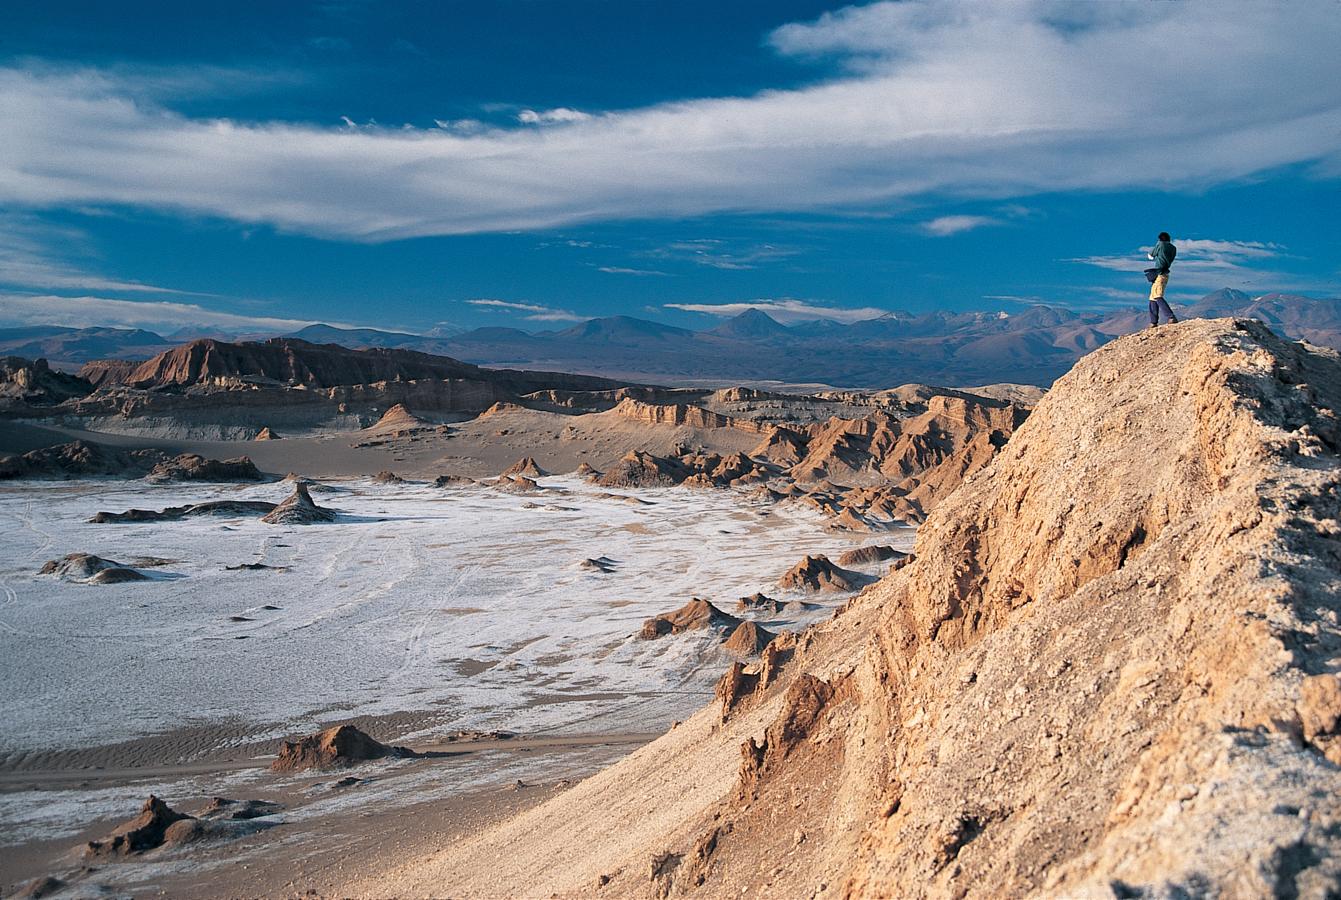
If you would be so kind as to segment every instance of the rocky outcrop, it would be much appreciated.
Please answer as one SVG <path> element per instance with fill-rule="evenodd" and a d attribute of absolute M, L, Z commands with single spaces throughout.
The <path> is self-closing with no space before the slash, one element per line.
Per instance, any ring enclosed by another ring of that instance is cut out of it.
<path fill-rule="evenodd" d="M 415 755 L 411 750 L 381 743 L 352 725 L 340 725 L 294 740 L 287 740 L 282 743 L 279 753 L 269 768 L 276 772 L 292 772 L 310 769 L 327 769 L 347 767 L 364 762 L 392 758 L 406 758 Z"/>
<path fill-rule="evenodd" d="M 673 486 L 681 483 L 692 473 L 677 461 L 660 457 L 641 451 L 630 451 L 600 477 L 595 483 L 608 487 L 658 487 Z"/>
<path fill-rule="evenodd" d="M 94 387 L 85 379 L 51 369 L 46 359 L 29 360 L 21 357 L 5 356 L 0 358 L 0 408 L 15 408 L 51 406 L 72 398 L 87 396 Z"/>
<path fill-rule="evenodd" d="M 264 426 L 257 433 L 253 440 L 260 441 L 265 441 L 280 440 L 282 437 L 268 426 Z"/>
<path fill-rule="evenodd" d="M 760 592 L 739 599 L 736 605 L 737 611 L 746 612 L 757 612 L 774 615 L 780 613 L 785 605 L 782 601 L 768 596 Z"/>
<path fill-rule="evenodd" d="M 718 695 L 735 700 L 730 715 L 709 709 L 590 781 L 398 880 L 397 889 L 496 852 L 505 836 L 512 861 L 489 874 L 496 891 L 576 892 L 598 872 L 613 873 L 604 889 L 616 895 L 646 889 L 646 860 L 660 853 L 691 860 L 700 837 L 717 828 L 711 855 L 689 880 L 679 866 L 665 870 L 666 891 L 728 897 L 765 891 L 775 896 L 1329 896 L 1341 887 L 1341 769 L 1330 759 L 1341 720 L 1338 534 L 1341 528 L 1341 357 L 1278 339 L 1257 322 L 1191 321 L 1125 337 L 1090 355 L 1059 381 L 991 464 L 933 510 L 918 534 L 915 559 L 805 634 L 775 687 L 758 692 L 745 665 L 725 675 Z M 643 828 L 648 782 L 675 770 L 674 808 Z M 716 779 L 728 751 L 740 762 L 733 781 Z M 615 851 L 603 849 L 632 827 L 638 837 Z M 554 841 L 558 821 L 575 836 Z"/>
<path fill-rule="evenodd" d="M 384 436 L 405 436 L 431 429 L 433 424 L 415 415 L 403 403 L 396 403 L 385 411 L 376 422 L 364 431 Z"/>
<path fill-rule="evenodd" d="M 839 566 L 851 566 L 872 565 L 887 560 L 905 558 L 907 554 L 885 545 L 869 545 L 846 551 L 839 555 L 836 561 Z"/>
<path fill-rule="evenodd" d="M 175 811 L 155 795 L 150 795 L 138 816 L 120 825 L 106 838 L 88 843 L 85 848 L 85 858 L 100 859 L 131 856 L 155 849 L 171 842 L 170 833 L 177 823 L 195 822 L 193 817 Z"/>
<path fill-rule="evenodd" d="M 722 646 L 726 651 L 742 656 L 752 656 L 757 654 L 775 637 L 774 633 L 769 631 L 752 621 L 743 621 L 735 628 Z"/>
<path fill-rule="evenodd" d="M 206 458 L 196 454 L 183 454 L 156 464 L 146 477 L 151 482 L 160 483 L 180 481 L 233 482 L 246 481 L 260 481 L 264 478 L 249 457 L 244 456 L 220 461 Z"/>
<path fill-rule="evenodd" d="M 660 404 L 646 403 L 629 397 L 624 399 L 610 411 L 612 415 L 632 420 L 647 425 L 667 425 L 677 427 L 683 426 L 706 429 L 737 427 L 742 424 L 753 428 L 753 423 L 739 423 L 729 417 L 714 413 L 700 407 L 683 404 Z"/>
<path fill-rule="evenodd" d="M 795 565 L 779 579 L 778 586 L 783 589 L 794 590 L 836 592 L 844 592 L 856 590 L 871 579 L 855 572 L 849 571 L 835 565 L 825 555 L 807 555 L 803 560 Z"/>
<path fill-rule="evenodd" d="M 260 520 L 269 524 L 296 525 L 314 524 L 334 521 L 337 515 L 333 510 L 319 506 L 312 500 L 308 486 L 305 482 L 300 481 L 294 484 L 294 492 Z"/>
<path fill-rule="evenodd" d="M 112 584 L 147 580 L 148 576 L 130 567 L 117 562 L 86 553 L 72 553 L 60 559 L 47 561 L 40 570 L 39 574 L 55 576 L 61 580 L 86 584 Z"/>
<path fill-rule="evenodd" d="M 122 512 L 99 511 L 87 521 L 91 523 L 100 524 L 134 522 L 174 521 L 186 518 L 217 515 L 236 516 L 264 516 L 273 512 L 278 504 L 261 501 L 220 500 L 154 510 L 133 508 Z"/>
<path fill-rule="evenodd" d="M 719 609 L 707 600 L 695 598 L 678 610 L 656 616 L 645 621 L 640 634 L 643 639 L 647 640 L 691 630 L 710 628 L 734 629 L 741 624 L 741 620 Z"/>
<path fill-rule="evenodd" d="M 503 477 L 519 475 L 534 479 L 550 474 L 540 468 L 533 457 L 528 456 L 519 460 L 501 473 Z"/>
<path fill-rule="evenodd" d="M 96 476 L 141 477 L 166 457 L 158 450 L 126 450 L 88 441 L 78 440 L 70 443 L 37 449 L 23 454 L 0 458 L 0 480 L 20 478 L 76 478 Z"/>

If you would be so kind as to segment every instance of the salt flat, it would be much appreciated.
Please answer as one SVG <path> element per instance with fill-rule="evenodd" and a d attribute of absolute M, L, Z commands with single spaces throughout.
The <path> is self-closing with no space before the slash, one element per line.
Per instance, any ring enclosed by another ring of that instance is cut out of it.
<path fill-rule="evenodd" d="M 15 484 L 0 490 L 0 755 L 9 758 L 61 748 L 102 745 L 178 730 L 197 734 L 180 748 L 183 760 L 212 741 L 254 741 L 353 716 L 400 716 L 400 739 L 426 731 L 488 727 L 522 732 L 652 730 L 701 705 L 725 662 L 713 635 L 701 632 L 648 642 L 634 637 L 644 619 L 702 595 L 730 611 L 737 597 L 764 589 L 806 552 L 835 553 L 871 537 L 825 533 L 820 515 L 801 507 L 756 505 L 730 491 L 640 490 L 633 501 L 573 478 L 548 478 L 541 493 L 516 495 L 482 487 L 442 489 L 423 484 L 380 485 L 368 480 L 338 482 L 314 496 L 343 514 L 335 524 L 277 528 L 252 518 L 211 517 L 157 523 L 93 524 L 86 521 L 97 511 L 163 507 L 215 499 L 283 499 L 288 485 L 165 485 L 101 481 Z M 79 585 L 36 574 L 43 562 L 78 550 L 132 564 L 136 557 L 161 557 L 172 562 L 144 570 L 152 581 L 113 585 Z M 768 627 L 798 626 L 831 612 L 821 605 Z M 583 559 L 611 560 L 608 574 L 584 570 Z M 880 540 L 909 546 L 912 529 Z M 250 571 L 225 567 L 257 562 L 280 568 Z"/>

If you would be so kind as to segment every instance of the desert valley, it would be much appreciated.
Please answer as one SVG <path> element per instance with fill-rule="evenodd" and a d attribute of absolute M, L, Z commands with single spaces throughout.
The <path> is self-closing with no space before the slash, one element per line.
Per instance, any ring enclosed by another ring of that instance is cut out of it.
<path fill-rule="evenodd" d="M 1341 892 L 1341 58 L 1338 2 L 793 0 L 753 3 L 560 0 L 289 0 L 283 3 L 5 0 L 0 24 L 0 898 L 476 900 L 1131 900 L 1336 900 Z"/>
<path fill-rule="evenodd" d="M 1094 884 L 1196 885 L 1207 852 L 1235 879 L 1321 878 L 1288 847 L 1329 847 L 1334 812 L 1307 799 L 1325 789 L 1341 707 L 1326 661 L 1341 636 L 1321 606 L 1335 588 L 1336 353 L 1283 341 L 1256 323 L 1224 318 L 1129 336 L 1089 356 L 1047 393 L 1023 385 L 804 392 L 660 387 L 537 371 L 488 369 L 414 351 L 305 343 L 193 341 L 133 366 L 92 362 L 76 377 L 18 357 L 6 360 L 3 486 L 4 737 L 0 755 L 3 880 L 34 895 L 145 892 L 256 895 L 490 895 L 887 894 L 908 877 L 952 894 L 973 883 L 997 892 L 1087 890 Z M 1234 836 L 1247 827 L 1276 851 L 1240 858 Z M 1173 814 L 1188 828 L 1176 841 L 1139 838 Z"/>

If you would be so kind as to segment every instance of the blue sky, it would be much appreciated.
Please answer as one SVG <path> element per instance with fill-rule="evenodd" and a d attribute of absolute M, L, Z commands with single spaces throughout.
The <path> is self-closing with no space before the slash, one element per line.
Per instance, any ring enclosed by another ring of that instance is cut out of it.
<path fill-rule="evenodd" d="M 1006 309 L 1036 301 L 1089 309 L 1142 303 L 1141 248 L 1168 229 L 1182 247 L 1169 295 L 1184 302 L 1219 287 L 1341 296 L 1341 61 L 1341 17 L 1333 0 L 1289 4 L 1121 3 L 930 4 L 525 2 L 56 3 L 9 0 L 0 45 L 0 324 L 130 325 L 158 329 L 274 330 L 316 321 L 411 330 L 491 324 L 540 329 L 621 312 L 699 328 L 753 305 L 787 321 L 820 315 L 848 322 L 897 309 Z"/>

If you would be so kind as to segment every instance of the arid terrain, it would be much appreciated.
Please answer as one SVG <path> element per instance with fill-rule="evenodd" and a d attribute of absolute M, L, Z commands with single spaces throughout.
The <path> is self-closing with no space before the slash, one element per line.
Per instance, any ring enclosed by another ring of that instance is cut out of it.
<path fill-rule="evenodd" d="M 643 387 L 538 389 L 473 410 L 415 409 L 405 398 L 434 395 L 427 376 L 382 382 L 352 394 L 312 367 L 266 381 L 167 362 L 73 398 L 32 370 L 16 440 L 99 439 L 35 449 L 3 462 L 10 553 L 3 641 L 13 651 L 52 629 L 90 629 L 86 685 L 35 653 L 8 656 L 6 708 L 26 715 L 7 736 L 0 781 L 5 881 L 31 893 L 161 889 L 175 895 L 291 894 L 335 896 L 1330 896 L 1341 889 L 1337 765 L 1341 763 L 1341 632 L 1337 628 L 1341 356 L 1280 338 L 1256 321 L 1219 318 L 1131 334 L 1087 356 L 1038 401 L 1011 386 L 970 392 L 912 386 L 869 394 L 777 395 L 742 389 L 690 392 Z M 303 402 L 325 412 L 278 439 L 224 440 Z M 123 627 L 137 618 L 162 637 L 132 651 Z M 187 399 L 217 404 L 216 421 L 174 414 Z M 296 576 L 300 586 L 247 593 L 241 587 Z M 210 461 L 242 446 L 257 463 Z M 266 480 L 283 467 L 327 477 Z M 435 628 L 423 614 L 469 609 Z M 404 471 L 353 474 L 391 459 Z M 85 612 L 94 591 L 110 606 Z"/>
<path fill-rule="evenodd" d="M 721 670 L 816 624 L 907 558 L 918 523 L 969 474 L 987 466 L 1026 418 L 1040 391 L 1010 384 L 967 390 L 910 385 L 878 392 L 770 392 L 746 388 L 677 390 L 544 372 L 490 370 L 407 350 L 356 350 L 287 339 L 249 344 L 197 341 L 136 365 L 92 364 L 77 378 L 33 360 L 6 359 L 0 486 L 6 604 L 0 607 L 6 729 L 0 744 L 0 882 L 32 893 L 165 890 L 175 895 L 218 896 L 221 878 L 246 893 L 341 893 L 355 870 L 350 847 L 379 858 L 420 854 L 544 800 L 687 719 L 711 699 Z"/>

